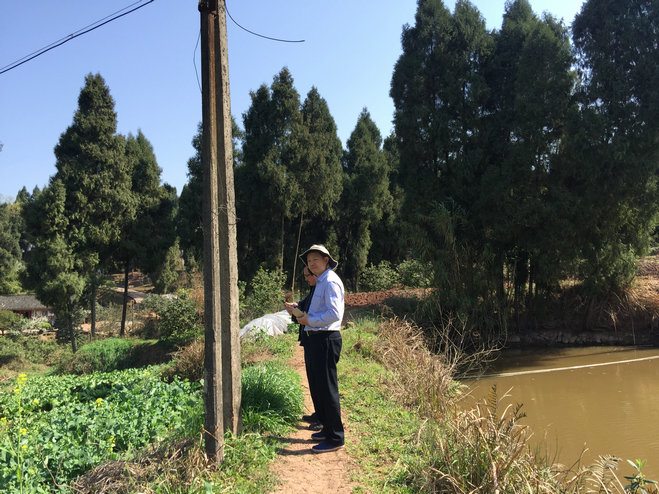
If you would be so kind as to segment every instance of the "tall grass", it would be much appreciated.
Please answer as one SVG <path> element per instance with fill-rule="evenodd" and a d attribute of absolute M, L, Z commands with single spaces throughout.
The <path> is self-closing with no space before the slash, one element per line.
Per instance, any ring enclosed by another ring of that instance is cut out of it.
<path fill-rule="evenodd" d="M 0 367 L 15 372 L 25 370 L 32 365 L 53 365 L 61 352 L 61 347 L 53 340 L 42 339 L 37 336 L 22 336 L 19 335 L 10 337 L 0 337 Z"/>
<path fill-rule="evenodd" d="M 299 374 L 292 369 L 276 361 L 271 361 L 261 365 L 248 367 L 243 370 L 242 377 L 242 402 L 243 426 L 247 432 L 269 432 L 276 435 L 285 435 L 298 420 L 303 411 L 304 403 Z"/>

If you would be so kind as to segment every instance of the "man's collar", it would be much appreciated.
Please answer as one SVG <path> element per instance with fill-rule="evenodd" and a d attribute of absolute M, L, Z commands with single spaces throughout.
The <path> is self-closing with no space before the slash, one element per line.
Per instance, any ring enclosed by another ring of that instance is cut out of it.
<path fill-rule="evenodd" d="M 323 280 L 327 277 L 328 272 L 332 270 L 329 268 L 328 268 L 319 276 L 317 278 L 318 281 Z"/>

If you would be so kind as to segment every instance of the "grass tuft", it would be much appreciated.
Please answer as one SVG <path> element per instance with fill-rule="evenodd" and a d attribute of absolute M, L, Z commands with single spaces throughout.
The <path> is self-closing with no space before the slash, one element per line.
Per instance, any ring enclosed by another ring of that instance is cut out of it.
<path fill-rule="evenodd" d="M 302 389 L 300 385 L 300 377 L 295 371 L 276 361 L 271 361 L 261 365 L 248 367 L 243 370 L 242 377 L 242 396 L 243 426 L 247 432 L 269 432 L 275 435 L 284 435 L 289 432 L 294 424 L 296 424 L 303 409 L 304 403 Z"/>

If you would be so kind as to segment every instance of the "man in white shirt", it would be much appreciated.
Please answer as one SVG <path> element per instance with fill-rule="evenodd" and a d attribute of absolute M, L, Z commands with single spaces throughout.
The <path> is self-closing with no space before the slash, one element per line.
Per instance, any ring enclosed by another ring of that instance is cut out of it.
<path fill-rule="evenodd" d="M 324 245 L 313 245 L 300 256 L 310 271 L 316 276 L 316 287 L 308 311 L 297 318 L 298 323 L 304 325 L 304 329 L 309 337 L 307 341 L 311 371 L 310 376 L 318 398 L 316 412 L 323 427 L 321 431 L 312 434 L 312 439 L 320 442 L 311 449 L 317 453 L 335 451 L 344 446 L 344 431 L 341 416 L 336 365 L 340 357 L 342 342 L 340 331 L 344 312 L 344 287 L 342 281 L 334 271 L 338 264 L 331 256 Z"/>

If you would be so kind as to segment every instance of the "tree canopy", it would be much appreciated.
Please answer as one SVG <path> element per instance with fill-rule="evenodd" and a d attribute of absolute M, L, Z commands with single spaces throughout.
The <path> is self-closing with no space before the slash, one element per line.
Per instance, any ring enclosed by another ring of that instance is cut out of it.
<path fill-rule="evenodd" d="M 368 264 L 418 259 L 432 276 L 443 312 L 479 322 L 477 332 L 495 331 L 559 293 L 566 278 L 579 285 L 586 297 L 599 297 L 622 290 L 633 280 L 637 258 L 647 252 L 653 234 L 657 236 L 659 156 L 659 51 L 657 47 L 658 5 L 653 0 L 586 0 L 570 29 L 550 14 L 536 15 L 527 0 L 508 1 L 500 29 L 487 30 L 481 13 L 467 0 L 458 0 L 452 13 L 441 0 L 419 0 L 414 24 L 402 27 L 402 53 L 393 68 L 390 93 L 394 103 L 394 131 L 384 139 L 366 108 L 361 111 L 344 149 L 327 102 L 314 86 L 302 101 L 288 67 L 251 93 L 251 105 L 242 116 L 243 131 L 233 122 L 239 277 L 246 282 L 263 269 L 296 276 L 299 247 L 324 242 L 339 259 L 339 270 L 350 289 L 356 289 Z M 151 145 L 143 134 L 119 136 L 113 98 L 101 75 L 87 75 L 73 120 L 55 147 L 57 172 L 43 191 L 21 191 L 15 204 L 0 204 L 0 289 L 14 290 L 23 262 L 39 296 L 68 321 L 69 334 L 85 301 L 94 300 L 98 276 L 119 264 L 126 270 L 135 266 L 150 274 L 163 290 L 172 282 L 180 248 L 188 269 L 201 266 L 202 222 L 201 128 L 193 137 L 194 154 L 188 162 L 188 180 L 178 199 L 172 187 L 160 184 L 160 171 Z"/>

